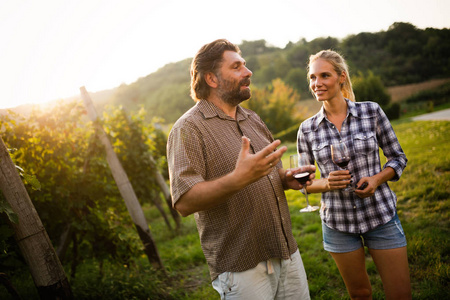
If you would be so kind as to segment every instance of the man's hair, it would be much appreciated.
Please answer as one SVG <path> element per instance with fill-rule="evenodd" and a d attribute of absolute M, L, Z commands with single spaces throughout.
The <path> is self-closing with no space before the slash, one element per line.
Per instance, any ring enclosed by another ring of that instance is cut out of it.
<path fill-rule="evenodd" d="M 191 87 L 190 96 L 196 101 L 207 98 L 210 93 L 210 88 L 205 79 L 205 75 L 210 72 L 215 73 L 221 66 L 223 59 L 223 53 L 226 51 L 233 51 L 241 54 L 239 47 L 225 39 L 219 39 L 203 46 L 196 54 L 192 61 L 190 70 L 191 80 Z"/>

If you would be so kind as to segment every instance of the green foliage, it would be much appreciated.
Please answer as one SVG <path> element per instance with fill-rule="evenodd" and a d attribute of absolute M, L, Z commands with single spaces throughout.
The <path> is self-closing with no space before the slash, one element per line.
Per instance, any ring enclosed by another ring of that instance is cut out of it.
<path fill-rule="evenodd" d="M 322 37 L 307 41 L 303 38 L 296 42 L 289 42 L 283 49 L 269 45 L 265 40 L 243 41 L 239 46 L 248 66 L 253 73 L 252 80 L 252 89 L 267 89 L 275 79 L 280 79 L 295 90 L 304 99 L 310 98 L 306 76 L 306 68 L 309 56 L 323 49 L 335 49 L 344 56 L 349 64 L 351 77 L 356 77 L 360 74 L 372 73 L 374 78 L 386 87 L 421 82 L 431 79 L 450 77 L 450 29 L 419 29 L 409 23 L 394 23 L 387 30 L 373 33 L 364 32 L 354 35 L 350 35 L 341 40 L 333 37 Z M 129 85 L 120 85 L 113 97 L 95 105 L 101 109 L 108 103 L 117 107 L 122 105 L 134 113 L 143 107 L 148 112 L 147 119 L 148 123 L 154 117 L 164 118 L 164 122 L 171 124 L 196 103 L 189 97 L 189 86 L 190 80 L 189 71 L 191 58 L 178 62 L 168 64 L 156 72 L 144 77 Z M 364 100 L 386 101 L 384 93 L 363 95 Z M 387 107 L 383 109 L 392 111 L 390 118 L 394 119 L 398 113 L 398 107 Z"/>
<path fill-rule="evenodd" d="M 401 112 L 402 118 L 410 117 L 426 113 L 432 112 L 437 110 L 449 108 L 450 106 L 450 83 L 446 83 L 436 88 L 427 90 L 416 93 L 404 100 L 401 104 Z"/>
<path fill-rule="evenodd" d="M 352 84 L 355 95 L 356 101 L 372 101 L 377 102 L 380 106 L 384 107 L 388 105 L 391 99 L 379 76 L 375 76 L 373 72 L 369 70 L 367 76 L 360 72 L 359 72 L 357 76 L 352 76 Z"/>
<path fill-rule="evenodd" d="M 390 103 L 389 105 L 383 108 L 389 120 L 395 120 L 400 118 L 401 111 L 401 105 L 398 103 Z"/>
<path fill-rule="evenodd" d="M 145 126 L 147 114 L 145 110 L 141 109 L 138 115 L 129 116 L 126 110 L 121 108 L 115 109 L 110 108 L 104 115 L 103 126 L 106 132 L 110 137 L 115 152 L 118 156 L 125 170 L 137 196 L 142 202 L 157 201 L 160 192 L 156 180 L 155 173 L 158 169 L 158 162 L 161 167 L 165 169 L 167 168 L 165 157 L 166 137 L 162 130 L 157 126 L 159 119 L 154 118 L 150 124 Z"/>
<path fill-rule="evenodd" d="M 190 73 L 189 72 L 191 59 L 186 59 L 176 63 L 171 63 L 158 70 L 158 71 L 140 79 L 129 85 L 124 84 L 119 87 L 112 99 L 107 99 L 102 103 L 96 105 L 103 110 L 105 106 L 110 105 L 117 107 L 121 105 L 125 107 L 131 112 L 139 111 L 143 106 L 148 113 L 146 121 L 150 122 L 153 117 L 158 117 L 163 118 L 167 122 L 173 122 L 177 119 L 188 109 L 196 103 L 189 96 Z"/>
<path fill-rule="evenodd" d="M 18 217 L 17 215 L 12 209 L 8 202 L 2 197 L 0 197 L 0 214 L 5 214 L 11 222 L 17 224 L 18 222 Z"/>
<path fill-rule="evenodd" d="M 275 47 L 268 46 L 266 41 L 263 38 L 262 40 L 250 41 L 243 40 L 239 47 L 243 55 L 244 56 L 248 56 L 264 54 L 273 52 L 279 49 Z"/>
<path fill-rule="evenodd" d="M 391 25 L 387 31 L 383 31 L 376 33 L 360 33 L 356 35 L 349 36 L 342 41 L 342 49 L 347 58 L 350 63 L 351 68 L 351 72 L 365 71 L 369 69 L 373 71 L 376 75 L 380 76 L 386 86 L 392 86 L 419 82 L 427 80 L 431 78 L 448 77 L 450 74 L 450 57 L 446 54 L 450 49 L 449 36 L 450 38 L 450 29 L 437 29 L 429 28 L 422 30 L 409 23 L 403 23 L 399 22 Z"/>
<path fill-rule="evenodd" d="M 7 145 L 18 149 L 14 154 L 14 162 L 27 171 L 20 170 L 27 184 L 28 193 L 54 245 L 61 246 L 61 238 L 65 232 L 69 232 L 69 255 L 64 255 L 63 263 L 70 263 L 72 276 L 76 274 L 76 268 L 82 259 L 95 258 L 100 260 L 113 258 L 121 263 L 125 263 L 142 252 L 142 244 L 135 230 L 121 196 L 112 177 L 105 157 L 104 148 L 92 127 L 86 119 L 83 106 L 78 102 L 65 104 L 61 103 L 47 112 L 35 111 L 26 119 L 10 114 L 1 116 L 2 137 Z M 130 122 L 126 121 L 124 111 L 116 110 L 109 114 L 105 113 L 104 128 L 109 133 L 116 151 L 137 190 L 138 196 L 145 200 L 160 196 L 155 184 L 155 169 L 166 167 L 165 152 L 166 136 L 155 122 L 144 126 L 145 110 L 130 117 Z M 16 259 L 12 252 L 16 251 L 13 239 L 8 239 L 5 247 L 14 250 L 7 253 L 11 259 Z M 0 229 L 4 229 L 7 224 L 2 222 Z M 0 264 L 2 267 L 6 262 L 6 257 Z M 9 211 L 2 205 L 2 211 Z M 150 161 L 150 156 L 154 156 L 154 161 Z"/>
<path fill-rule="evenodd" d="M 296 106 L 300 98 L 297 92 L 292 88 L 287 85 L 280 79 L 273 80 L 271 85 L 264 89 L 254 89 L 252 92 L 252 98 L 241 105 L 256 112 L 266 124 L 271 132 L 275 134 L 283 131 L 294 126 L 298 127 L 298 125 L 304 118 L 301 111 L 297 111 Z M 294 132 L 294 136 L 284 136 L 291 140 L 296 137 Z"/>
<path fill-rule="evenodd" d="M 426 102 L 430 101 L 435 105 L 437 106 L 446 103 L 450 102 L 450 83 L 446 83 L 433 90 L 428 90 L 416 93 L 405 100 L 406 103 L 409 104 L 415 103 Z"/>
<path fill-rule="evenodd" d="M 158 125 L 172 122 L 195 103 L 189 97 L 189 59 L 181 62 L 170 64 L 130 85 L 122 85 L 109 103 L 116 107 L 123 104 L 131 113 L 107 107 L 106 102 L 96 103 L 105 113 L 102 122 L 142 203 L 169 277 L 154 273 L 142 252 L 142 247 L 106 162 L 103 147 L 86 119 L 83 107 L 77 102 L 58 106 L 46 112 L 35 111 L 26 119 L 11 112 L 0 116 L 0 132 L 7 145 L 18 149 L 14 155 L 15 162 L 41 183 L 40 190 L 26 186 L 33 202 L 53 243 L 57 248 L 65 228 L 71 228 L 71 244 L 62 263 L 71 275 L 71 284 L 77 298 L 144 299 L 208 299 L 218 297 L 210 284 L 209 275 L 201 249 L 193 216 L 184 218 L 180 236 L 168 231 L 160 214 L 149 200 L 158 198 L 153 172 L 155 168 L 167 176 L 165 149 L 166 136 Z M 298 126 L 305 117 L 301 111 L 294 114 L 301 95 L 309 95 L 305 69 L 309 55 L 323 49 L 333 48 L 344 54 L 350 66 L 353 79 L 368 72 L 377 87 L 411 83 L 434 77 L 449 77 L 450 29 L 418 29 L 407 23 L 394 23 L 387 32 L 357 34 L 340 41 L 331 37 L 290 43 L 283 49 L 268 46 L 264 40 L 243 43 L 241 47 L 245 59 L 253 72 L 253 98 L 245 102 L 262 117 L 277 138 L 282 136 L 284 141 L 294 140 Z M 409 160 L 401 181 L 390 184 L 398 196 L 398 211 L 408 238 L 408 248 L 414 299 L 444 298 L 448 294 L 449 254 L 448 232 L 449 225 L 449 144 L 447 140 L 448 122 L 405 122 L 393 125 Z M 317 214 L 301 214 L 297 212 L 305 204 L 303 195 L 296 191 L 287 191 L 294 233 L 300 248 L 309 280 L 312 299 L 349 299 L 333 259 L 322 249 L 320 220 Z M 11 276 L 23 299 L 37 299 L 35 288 L 14 241 L 6 214 L 0 214 L 0 268 Z M 408 106 L 425 102 L 430 110 L 440 101 L 448 102 L 448 85 L 437 92 L 420 95 L 420 100 L 409 100 Z M 372 261 L 367 259 L 368 272 L 374 287 L 374 299 L 383 299 L 381 282 Z M 384 107 L 388 116 L 399 111 L 399 104 Z M 375 91 L 370 91 L 366 100 L 381 101 Z M 310 195 L 311 204 L 320 204 L 320 195 Z M 283 160 L 296 150 L 295 143 L 291 143 Z M 0 298 L 5 298 L 5 291 L 0 288 Z M 0 204 L 0 212 L 9 210 Z M 155 158 L 155 162 L 149 161 L 149 154 Z"/>
<path fill-rule="evenodd" d="M 359 72 L 357 76 L 352 77 L 352 82 L 353 88 L 355 95 L 356 101 L 373 101 L 379 103 L 390 120 L 394 120 L 400 118 L 400 108 L 401 108 L 399 103 L 390 103 L 391 98 L 386 89 L 380 77 L 379 76 L 375 76 L 373 72 L 369 70 L 367 76 Z"/>
<path fill-rule="evenodd" d="M 448 238 L 450 225 L 449 210 L 449 198 L 450 162 L 447 154 L 450 150 L 450 143 L 447 138 L 447 133 L 450 129 L 450 122 L 405 122 L 392 124 L 409 161 L 400 181 L 389 184 L 398 196 L 398 212 L 408 240 L 408 254 L 414 299 L 444 299 L 450 292 L 448 285 L 450 270 L 449 252 L 450 246 Z M 182 219 L 183 225 L 179 235 L 173 235 L 164 224 L 162 218 L 150 204 L 143 204 L 147 216 L 151 216 L 150 223 L 162 259 L 167 271 L 167 278 L 150 268 L 148 261 L 141 255 L 133 254 L 127 262 L 109 258 L 102 260 L 90 257 L 86 255 L 80 263 L 76 277 L 70 280 L 72 288 L 77 299 L 107 298 L 114 299 L 213 299 L 218 297 L 217 292 L 212 288 L 205 259 L 202 253 L 193 215 Z M 317 213 L 300 214 L 299 209 L 305 205 L 304 195 L 297 191 L 290 190 L 286 192 L 290 208 L 294 236 L 297 240 L 307 274 L 312 299 L 349 299 L 347 291 L 337 268 L 330 255 L 323 250 L 320 218 Z M 30 276 L 25 269 L 15 267 L 11 272 L 13 285 L 17 287 L 23 299 L 39 299 Z M 384 299 L 381 281 L 373 261 L 368 256 L 366 261 L 369 277 L 373 287 L 373 299 Z M 122 235 L 133 234 L 133 229 L 116 220 L 116 226 L 110 229 L 114 231 L 123 230 Z M 285 166 L 290 154 L 296 151 L 295 143 L 288 143 L 288 150 L 282 158 Z M 320 202 L 320 194 L 310 194 L 310 203 L 317 206 Z M 0 288 L 0 298 L 7 298 L 6 291 Z"/>

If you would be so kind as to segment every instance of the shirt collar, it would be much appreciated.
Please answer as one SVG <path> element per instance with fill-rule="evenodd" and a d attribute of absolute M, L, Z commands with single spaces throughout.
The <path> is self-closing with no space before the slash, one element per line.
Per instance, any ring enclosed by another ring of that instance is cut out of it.
<path fill-rule="evenodd" d="M 320 123 L 326 119 L 326 116 L 323 105 L 319 111 L 316 115 L 316 117 L 313 123 L 312 128 L 314 130 L 315 130 L 319 127 Z M 349 114 L 353 115 L 351 116 L 358 117 L 358 112 L 356 106 L 354 102 L 349 100 L 349 99 L 344 98 L 344 99 L 347 103 L 347 118 Z"/>
<path fill-rule="evenodd" d="M 207 100 L 201 100 L 196 104 L 201 113 L 203 114 L 206 119 L 216 117 L 220 117 L 218 118 L 224 119 L 235 120 L 226 114 L 218 107 L 213 103 Z M 237 106 L 236 115 L 237 116 L 236 120 L 239 121 L 246 119 L 248 117 L 249 113 L 239 105 Z"/>
<path fill-rule="evenodd" d="M 348 115 L 350 115 L 350 114 L 355 117 L 359 117 L 358 111 L 356 106 L 355 102 L 351 101 L 350 100 L 345 98 L 346 101 L 348 106 Z"/>

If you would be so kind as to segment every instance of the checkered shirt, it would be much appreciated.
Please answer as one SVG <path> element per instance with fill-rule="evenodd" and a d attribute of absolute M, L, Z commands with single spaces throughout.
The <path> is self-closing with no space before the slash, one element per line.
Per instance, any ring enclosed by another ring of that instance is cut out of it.
<path fill-rule="evenodd" d="M 332 162 L 330 145 L 343 140 L 351 152 L 351 157 L 348 167 L 353 176 L 353 182 L 357 183 L 362 177 L 369 177 L 381 172 L 379 148 L 381 148 L 387 160 L 383 168 L 390 167 L 394 169 L 396 174 L 390 181 L 398 181 L 407 163 L 407 159 L 402 149 L 391 125 L 385 114 L 378 104 L 374 102 L 353 102 L 346 99 L 348 105 L 347 116 L 342 125 L 340 132 L 327 118 L 323 108 L 314 116 L 304 121 L 299 127 L 297 147 L 299 152 L 308 152 L 313 161 L 317 162 L 322 178 L 327 178 L 330 172 L 341 169 Z M 320 214 L 322 220 L 327 226 L 340 231 L 352 233 L 364 233 L 391 220 L 394 216 L 396 209 L 396 196 L 387 183 L 380 184 L 373 196 L 361 199 L 355 193 L 337 190 L 322 193 Z"/>
<path fill-rule="evenodd" d="M 219 274 L 227 271 L 240 272 L 256 267 L 259 262 L 274 258 L 288 259 L 297 249 L 297 244 L 292 234 L 289 210 L 280 177 L 277 169 L 282 167 L 281 161 L 269 175 L 249 185 L 212 209 L 198 212 L 194 214 L 200 238 L 201 246 L 210 270 L 211 280 L 215 279 Z M 169 135 L 167 149 L 171 191 L 174 205 L 181 196 L 198 183 L 219 178 L 233 171 L 242 145 L 241 138 L 243 134 L 251 140 L 251 152 L 256 153 L 273 141 L 273 137 L 263 122 L 254 112 L 237 106 L 236 120 L 230 117 L 209 101 L 201 100 L 175 123 Z"/>

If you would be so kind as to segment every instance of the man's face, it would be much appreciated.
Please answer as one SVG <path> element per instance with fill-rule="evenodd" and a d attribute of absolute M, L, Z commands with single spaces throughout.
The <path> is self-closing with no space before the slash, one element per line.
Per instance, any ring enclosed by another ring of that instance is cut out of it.
<path fill-rule="evenodd" d="M 250 77 L 252 76 L 252 72 L 247 68 L 245 60 L 237 53 L 233 51 L 225 51 L 223 55 L 223 59 L 221 67 L 218 70 L 216 75 L 218 79 L 218 84 L 217 91 L 220 98 L 226 103 L 235 106 L 251 97 L 251 92 L 249 87 L 250 83 Z"/>

